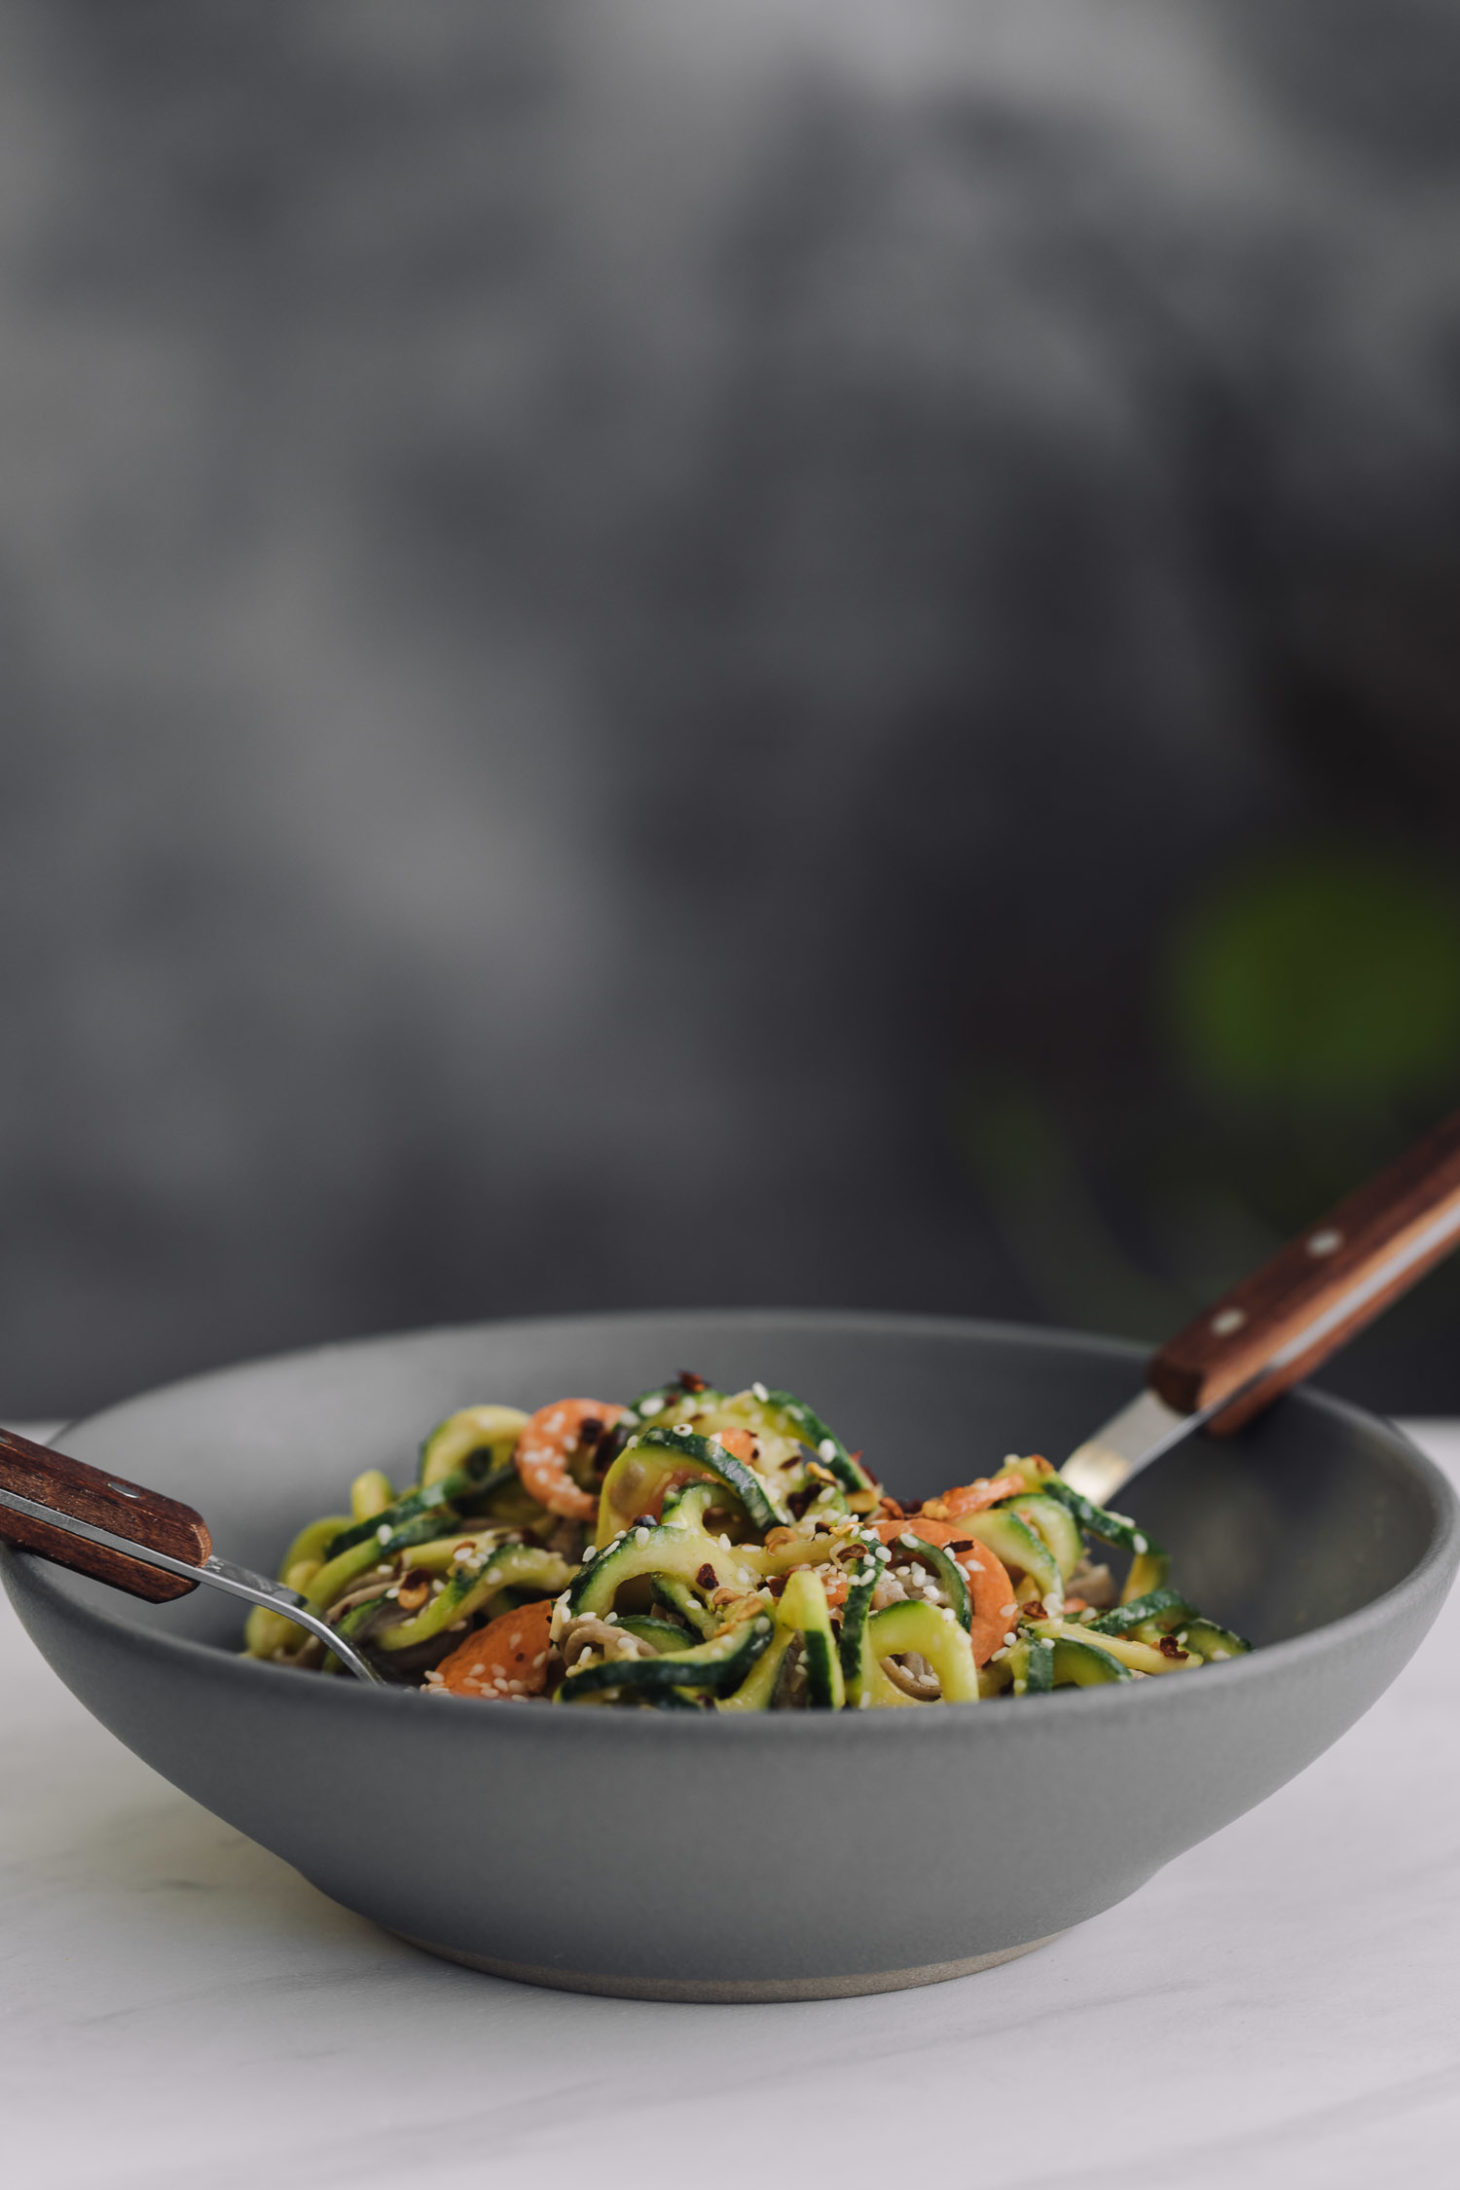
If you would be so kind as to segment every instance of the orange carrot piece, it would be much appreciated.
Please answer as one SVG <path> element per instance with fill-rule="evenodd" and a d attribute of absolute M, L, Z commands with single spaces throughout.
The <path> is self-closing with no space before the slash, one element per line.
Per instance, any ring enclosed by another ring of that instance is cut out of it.
<path fill-rule="evenodd" d="M 924 1541 L 937 1545 L 943 1545 L 967 1533 L 953 1520 L 919 1514 L 905 1517 L 873 1518 L 868 1524 L 878 1535 L 882 1542 L 892 1544 L 905 1534 L 920 1536 Z"/>
<path fill-rule="evenodd" d="M 1006 1479 L 985 1478 L 966 1485 L 958 1486 L 925 1503 L 925 1509 L 933 1518 L 952 1519 L 959 1515 L 977 1512 L 1017 1493 L 1019 1485 Z"/>
<path fill-rule="evenodd" d="M 503 1614 L 469 1637 L 437 1667 L 443 1687 L 452 1694 L 499 1700 L 512 1695 L 541 1695 L 547 1686 L 546 1663 L 554 1601 L 542 1599 Z"/>
<path fill-rule="evenodd" d="M 747 1466 L 751 1465 L 753 1457 L 757 1451 L 757 1440 L 750 1430 L 732 1427 L 714 1433 L 715 1440 L 737 1459 Z"/>
<path fill-rule="evenodd" d="M 976 1545 L 955 1555 L 968 1584 L 972 1601 L 971 1639 L 975 1663 L 981 1667 L 1001 1647 L 1017 1616 L 1016 1596 L 1010 1576 L 998 1557 L 984 1545 Z"/>

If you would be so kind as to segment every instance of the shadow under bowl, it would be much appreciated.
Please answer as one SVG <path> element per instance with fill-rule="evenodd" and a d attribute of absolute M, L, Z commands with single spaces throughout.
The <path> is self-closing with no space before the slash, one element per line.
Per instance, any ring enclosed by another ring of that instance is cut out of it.
<path fill-rule="evenodd" d="M 889 1712 L 712 1717 L 461 1705 L 242 1660 L 238 1608 L 204 1590 L 172 1605 L 149 1606 L 22 1553 L 0 1557 L 7 1589 L 37 1646 L 77 1697 L 130 1748 L 181 1789 L 293 1865 L 332 1898 L 443 1955 L 544 1984 L 652 1998 L 723 2000 L 826 1997 L 931 1982 L 1006 1959 L 1121 1901 L 1168 1861 L 1261 1801 L 1340 1736 L 1392 1682 L 1436 1616 L 1460 1558 L 1456 1500 L 1442 1475 L 1391 1425 L 1308 1391 L 1287 1399 L 1233 1440 L 1194 1439 L 1135 1482 L 1122 1503 L 1172 1552 L 1175 1577 L 1205 1610 L 1253 1638 L 1252 1656 L 1173 1678 L 971 1706 Z M 690 1311 L 495 1324 L 374 1339 L 232 1368 L 139 1397 L 74 1426 L 61 1443 L 79 1458 L 183 1498 L 205 1513 L 221 1552 L 270 1573 L 287 1538 L 369 1465 L 408 1475 L 423 1431 L 460 1405 L 493 1398 L 532 1408 L 566 1391 L 620 1399 L 685 1366 L 730 1389 L 756 1379 L 804 1393 L 901 1496 L 918 1497 L 991 1468 L 1010 1450 L 1065 1454 L 1141 1385 L 1144 1355 L 1119 1343 L 971 1322 L 838 1313 Z"/>

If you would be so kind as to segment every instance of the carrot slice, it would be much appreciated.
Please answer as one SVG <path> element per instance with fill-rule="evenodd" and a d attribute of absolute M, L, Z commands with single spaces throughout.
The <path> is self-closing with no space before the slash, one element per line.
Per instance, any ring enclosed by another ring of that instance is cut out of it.
<path fill-rule="evenodd" d="M 757 1450 L 757 1441 L 753 1433 L 743 1428 L 730 1427 L 714 1433 L 715 1439 L 738 1460 L 749 1467 Z"/>
<path fill-rule="evenodd" d="M 956 1487 L 925 1503 L 925 1512 L 930 1512 L 932 1518 L 947 1519 L 979 1511 L 1015 1494 L 1020 1486 L 1004 1478 L 982 1478 L 970 1484 Z"/>
<path fill-rule="evenodd" d="M 1009 1574 L 997 1556 L 984 1545 L 975 1545 L 954 1554 L 965 1575 L 972 1600 L 972 1618 L 970 1635 L 975 1663 L 981 1667 L 1001 1647 L 1017 1616 L 1016 1594 Z"/>
<path fill-rule="evenodd" d="M 892 1544 L 905 1534 L 920 1536 L 927 1542 L 941 1546 L 966 1534 L 956 1521 L 919 1514 L 914 1516 L 877 1518 L 867 1523 L 884 1543 Z"/>
<path fill-rule="evenodd" d="M 499 1616 L 466 1640 L 436 1667 L 443 1686 L 452 1694 L 499 1700 L 509 1697 L 542 1694 L 547 1686 L 546 1662 L 554 1601 L 544 1598 Z"/>

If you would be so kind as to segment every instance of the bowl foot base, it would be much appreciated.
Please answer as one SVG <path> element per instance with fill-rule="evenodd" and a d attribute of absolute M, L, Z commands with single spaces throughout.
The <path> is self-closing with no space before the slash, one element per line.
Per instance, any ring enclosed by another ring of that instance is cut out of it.
<path fill-rule="evenodd" d="M 1058 1932 L 999 1950 L 967 1958 L 884 1971 L 834 1976 L 776 1979 L 723 1980 L 620 1976 L 517 1963 L 474 1954 L 403 1933 L 397 1935 L 431 1954 L 495 1976 L 544 1987 L 598 1995 L 673 2002 L 724 2004 L 806 2001 L 867 1995 L 937 1984 L 999 1966 L 1048 1944 L 1063 1933 Z"/>

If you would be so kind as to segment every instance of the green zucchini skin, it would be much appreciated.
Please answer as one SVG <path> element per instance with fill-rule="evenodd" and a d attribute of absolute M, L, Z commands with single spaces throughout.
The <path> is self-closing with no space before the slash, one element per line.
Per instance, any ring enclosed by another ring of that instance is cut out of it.
<path fill-rule="evenodd" d="M 456 1490 L 467 1487 L 467 1479 L 447 1478 L 429 1487 L 412 1490 L 369 1517 L 351 1524 L 330 1540 L 322 1554 L 327 1564 L 366 1540 L 384 1541 L 378 1533 L 383 1526 L 391 1534 L 426 1514 L 447 1527 L 455 1517 L 453 1497 Z"/>
<path fill-rule="evenodd" d="M 928 1568 L 934 1575 L 959 1625 L 966 1633 L 972 1628 L 972 1601 L 963 1570 L 943 1547 L 931 1544 L 917 1536 L 915 1521 L 891 1546 L 894 1566 L 898 1552 Z"/>
<path fill-rule="evenodd" d="M 1106 1611 L 1089 1624 L 1092 1633 L 1119 1636 L 1131 1633 L 1148 1624 L 1164 1632 L 1170 1632 L 1185 1620 L 1194 1616 L 1194 1608 L 1175 1589 L 1159 1588 Z"/>
<path fill-rule="evenodd" d="M 671 1522 L 639 1523 L 613 1539 L 601 1552 L 585 1552 L 583 1564 L 569 1587 L 568 1616 L 601 1615 L 612 1609 L 618 1588 L 642 1576 L 662 1577 L 709 1593 L 719 1586 L 731 1586 L 750 1594 L 759 1586 L 759 1574 L 699 1526 L 686 1526 Z M 707 1568 L 715 1581 L 699 1579 Z"/>
<path fill-rule="evenodd" d="M 1163 1587 L 1170 1562 L 1165 1550 L 1128 1516 L 1117 1514 L 1087 1501 L 1057 1474 L 1045 1479 L 1040 1489 L 1066 1507 L 1084 1532 L 1132 1554 L 1132 1562 L 1122 1591 L 1121 1604 L 1132 1602 Z"/>
<path fill-rule="evenodd" d="M 443 1589 L 418 1612 L 378 1629 L 372 1638 L 375 1648 L 389 1652 L 412 1648 L 483 1610 L 503 1589 L 520 1589 L 539 1597 L 558 1594 L 569 1585 L 575 1570 L 557 1555 L 538 1546 L 506 1543 L 495 1548 L 479 1566 L 460 1564 L 450 1573 Z"/>
<path fill-rule="evenodd" d="M 685 1630 L 674 1622 L 649 1614 L 619 1615 L 618 1624 L 624 1631 L 649 1644 L 661 1652 L 682 1649 L 690 1639 Z"/>
<path fill-rule="evenodd" d="M 687 1688 L 718 1695 L 739 1685 L 771 1641 L 775 1625 L 768 1614 L 760 1614 L 691 1648 L 663 1653 L 654 1657 L 603 1661 L 568 1673 L 557 1691 L 558 1700 L 568 1702 L 609 1688 L 637 1695 Z"/>
<path fill-rule="evenodd" d="M 994 1509 L 1016 1515 L 1044 1542 L 1059 1569 L 1061 1580 L 1067 1580 L 1084 1555 L 1084 1543 L 1079 1525 L 1063 1503 L 1040 1492 L 1022 1492 Z"/>
<path fill-rule="evenodd" d="M 680 1485 L 666 1494 L 660 1514 L 661 1524 L 676 1523 L 680 1525 L 705 1529 L 705 1515 L 716 1499 L 716 1484 L 710 1480 L 700 1479 Z"/>
<path fill-rule="evenodd" d="M 752 1527 L 761 1531 L 788 1523 L 790 1516 L 774 1501 L 762 1480 L 723 1446 L 691 1431 L 649 1428 L 634 1438 L 610 1467 L 604 1481 L 600 1504 L 599 1549 L 605 1548 L 604 1538 L 653 1505 L 665 1481 L 688 1467 L 731 1492 Z"/>
<path fill-rule="evenodd" d="M 419 1483 L 425 1489 L 445 1477 L 465 1472 L 481 1477 L 511 1463 L 511 1457 L 529 1417 L 520 1409 L 498 1405 L 464 1407 L 435 1426 L 420 1446 Z"/>
<path fill-rule="evenodd" d="M 1250 1653 L 1252 1645 L 1239 1635 L 1203 1617 L 1194 1617 L 1183 1630 L 1182 1647 L 1208 1663 Z"/>
<path fill-rule="evenodd" d="M 725 1403 L 725 1393 L 705 1383 L 697 1389 L 686 1387 L 676 1379 L 665 1385 L 651 1387 L 629 1403 L 626 1418 L 633 1424 L 661 1423 L 664 1416 L 682 1420 L 687 1416 L 709 1413 Z"/>
<path fill-rule="evenodd" d="M 1096 1645 L 1062 1638 L 1047 1646 L 1051 1649 L 1053 1684 L 1089 1686 L 1133 1679 L 1136 1675 L 1116 1658 Z"/>
<path fill-rule="evenodd" d="M 478 1503 L 502 1489 L 520 1483 L 512 1461 L 493 1465 L 488 1450 L 484 1449 L 456 1471 L 413 1489 L 367 1519 L 350 1523 L 329 1540 L 323 1555 L 327 1562 L 370 1538 L 378 1539 L 381 1526 L 397 1531 L 421 1516 L 429 1516 L 439 1524 L 438 1533 L 445 1533 L 459 1516 L 460 1508 Z M 535 1501 L 529 1501 L 530 1510 L 539 1513 Z"/>
<path fill-rule="evenodd" d="M 824 1587 L 816 1574 L 805 1566 L 791 1572 L 778 1607 L 777 1625 L 800 1633 L 808 1707 L 839 1710 L 845 1700 L 844 1678 Z"/>
<path fill-rule="evenodd" d="M 842 1491 L 861 1496 L 876 1489 L 872 1478 L 820 1416 L 795 1393 L 754 1386 L 730 1396 L 713 1387 L 688 1392 L 678 1385 L 652 1388 L 634 1402 L 631 1411 L 656 1422 L 665 1414 L 683 1421 L 691 1415 L 712 1425 L 732 1426 L 784 1439 L 810 1449 L 816 1460 L 834 1476 Z"/>
<path fill-rule="evenodd" d="M 1128 1516 L 1117 1514 L 1092 1503 L 1075 1490 L 1057 1474 L 1043 1481 L 1040 1493 L 1054 1499 L 1067 1508 L 1082 1531 L 1106 1543 L 1129 1551 L 1137 1557 L 1163 1557 L 1162 1548 Z"/>
<path fill-rule="evenodd" d="M 732 1690 L 716 1698 L 714 1708 L 721 1713 L 770 1710 L 775 1705 L 792 1645 L 795 1639 L 794 1631 L 777 1626 L 769 1644 L 745 1678 Z"/>
<path fill-rule="evenodd" d="M 310 1582 L 304 1593 L 309 1609 L 324 1612 L 358 1575 L 368 1572 L 375 1564 L 387 1564 L 401 1551 L 434 1539 L 441 1533 L 439 1512 L 429 1511 L 419 1515 L 380 1538 L 379 1529 L 390 1525 L 383 1519 L 369 1538 L 351 1545 L 343 1552 L 328 1560 Z"/>
<path fill-rule="evenodd" d="M 847 1700 L 845 1671 L 845 1624 L 840 1642 L 833 1628 L 825 1591 L 818 1576 L 805 1567 L 792 1569 L 775 1611 L 775 1631 L 770 1646 L 743 1683 L 719 1703 L 720 1710 L 766 1710 L 772 1706 L 791 1645 L 800 1639 L 807 1708 L 841 1709 Z"/>
<path fill-rule="evenodd" d="M 1063 1578 L 1057 1561 L 1044 1540 L 1020 1515 L 1003 1504 L 958 1518 L 957 1525 L 961 1533 L 988 1546 L 1007 1568 L 1028 1573 L 1047 1607 L 1063 1604 Z"/>
<path fill-rule="evenodd" d="M 519 1480 L 512 1459 L 501 1460 L 500 1449 L 504 1442 L 516 1445 L 516 1426 L 492 1439 L 483 1438 L 459 1463 L 448 1470 L 428 1471 L 445 1450 L 443 1442 L 449 1432 L 456 1436 L 460 1417 L 452 1417 L 438 1427 L 422 1446 L 423 1479 L 417 1486 L 368 1515 L 341 1528 L 327 1543 L 322 1554 L 326 1562 L 378 1533 L 382 1524 L 396 1530 L 422 1514 L 434 1514 L 449 1526 L 459 1505 L 480 1499 Z M 516 1416 L 520 1410 L 463 1410 L 466 1414 L 490 1412 Z"/>
<path fill-rule="evenodd" d="M 844 1603 L 839 1644 L 845 1693 L 849 1707 L 859 1707 L 864 1694 L 870 1695 L 875 1660 L 870 1652 L 868 1630 L 872 1599 L 881 1567 L 870 1557 L 851 1581 Z"/>
<path fill-rule="evenodd" d="M 1036 1634 L 1030 1634 L 1011 1649 L 1010 1658 L 1014 1672 L 1016 1693 L 1039 1694 L 1052 1692 L 1055 1682 L 1055 1651 L 1052 1642 Z"/>
<path fill-rule="evenodd" d="M 325 1516 L 304 1526 L 293 1539 L 278 1569 L 278 1579 L 286 1582 L 292 1569 L 303 1562 L 321 1562 L 325 1559 L 329 1545 L 346 1529 L 352 1526 L 350 1517 Z"/>
<path fill-rule="evenodd" d="M 715 1631 L 719 1623 L 690 1584 L 662 1571 L 656 1571 L 652 1578 L 655 1595 L 680 1615 L 692 1632 L 705 1639 Z"/>
<path fill-rule="evenodd" d="M 760 1404 L 766 1412 L 767 1426 L 813 1448 L 817 1460 L 832 1473 L 845 1491 L 864 1493 L 876 1489 L 873 1478 L 848 1451 L 842 1442 L 816 1412 L 795 1394 L 781 1390 L 770 1390 Z"/>
<path fill-rule="evenodd" d="M 943 1702 L 969 1702 L 979 1700 L 977 1672 L 967 1635 L 941 1609 L 930 1604 L 904 1600 L 871 1614 L 867 1624 L 866 1648 L 877 1660 L 916 1651 L 927 1658 L 939 1678 Z"/>

